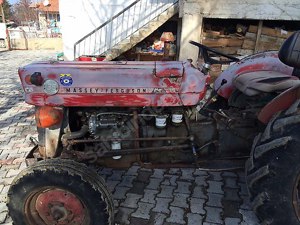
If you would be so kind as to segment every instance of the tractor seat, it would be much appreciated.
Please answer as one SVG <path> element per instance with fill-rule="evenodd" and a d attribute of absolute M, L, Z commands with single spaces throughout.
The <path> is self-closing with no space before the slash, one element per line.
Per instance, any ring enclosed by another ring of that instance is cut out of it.
<path fill-rule="evenodd" d="M 234 86 L 240 91 L 244 93 L 245 95 L 250 96 L 254 96 L 259 94 L 263 92 L 268 93 L 282 91 L 292 87 L 297 84 L 300 84 L 300 80 L 297 77 L 284 74 L 274 71 L 255 71 L 257 72 L 252 72 L 239 75 L 233 81 Z"/>
<path fill-rule="evenodd" d="M 262 92 L 267 92 L 267 93 L 285 90 L 296 85 L 300 83 L 299 79 L 300 77 L 300 31 L 297 31 L 288 38 L 283 44 L 278 54 L 279 59 L 285 64 L 289 66 L 294 68 L 292 76 L 284 74 L 274 71 L 261 71 L 242 74 L 236 77 L 233 81 L 234 86 L 239 90 L 248 96 L 252 96 L 257 95 Z"/>
<path fill-rule="evenodd" d="M 283 44 L 278 54 L 279 59 L 285 64 L 294 68 L 293 74 L 291 75 L 300 77 L 300 31 L 297 31 L 288 38 Z"/>

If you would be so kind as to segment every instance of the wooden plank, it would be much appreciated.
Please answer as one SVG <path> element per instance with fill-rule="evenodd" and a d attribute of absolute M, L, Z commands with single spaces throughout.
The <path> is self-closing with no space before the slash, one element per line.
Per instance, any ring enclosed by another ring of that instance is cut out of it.
<path fill-rule="evenodd" d="M 245 38 L 247 39 L 256 40 L 257 35 L 255 34 L 257 33 L 252 33 L 248 32 L 245 34 Z"/>
<path fill-rule="evenodd" d="M 254 52 L 257 52 L 258 48 L 259 41 L 261 34 L 263 25 L 263 21 L 261 19 L 259 22 L 257 34 L 257 37 L 255 45 Z"/>
<path fill-rule="evenodd" d="M 231 38 L 221 38 L 217 39 L 205 38 L 202 40 L 202 44 L 207 46 L 210 47 L 241 47 L 243 43 L 243 39 Z"/>
<path fill-rule="evenodd" d="M 281 44 L 274 43 L 268 42 L 260 42 L 258 46 L 257 51 L 259 52 L 263 51 L 276 50 L 276 51 L 280 49 L 281 45 Z"/>
<path fill-rule="evenodd" d="M 239 45 L 238 47 L 221 47 L 213 48 L 216 50 L 225 54 L 232 55 L 238 54 L 237 53 L 238 49 L 240 49 Z"/>
<path fill-rule="evenodd" d="M 254 50 L 246 49 L 239 49 L 237 52 L 238 55 L 250 55 L 254 53 Z"/>
<path fill-rule="evenodd" d="M 267 27 L 263 27 L 262 30 L 261 34 L 274 37 L 287 38 L 291 35 L 294 33 L 291 31 L 287 31 L 277 28 L 278 29 L 274 29 Z M 253 33 L 257 33 L 258 29 L 258 26 L 250 25 L 248 31 L 248 32 Z"/>
<path fill-rule="evenodd" d="M 247 49 L 254 50 L 255 46 L 255 42 L 256 43 L 254 40 L 246 39 L 245 39 L 242 46 L 243 49 Z"/>

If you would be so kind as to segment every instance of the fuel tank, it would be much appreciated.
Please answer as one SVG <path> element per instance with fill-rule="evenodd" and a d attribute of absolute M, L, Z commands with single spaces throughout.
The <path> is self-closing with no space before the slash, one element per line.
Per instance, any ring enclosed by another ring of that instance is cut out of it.
<path fill-rule="evenodd" d="M 227 99 L 229 98 L 234 88 L 232 81 L 237 76 L 248 73 L 250 74 L 257 71 L 274 71 L 288 75 L 292 75 L 293 68 L 286 65 L 281 62 L 278 57 L 278 52 L 274 51 L 270 51 L 268 52 L 264 52 L 252 55 L 248 57 L 244 58 L 240 61 L 229 66 L 229 68 L 222 73 L 220 75 L 216 80 L 214 86 L 215 90 L 218 90 L 218 94 Z M 226 80 L 228 82 L 221 86 L 222 80 Z"/>
<path fill-rule="evenodd" d="M 205 95 L 206 84 L 209 78 L 195 68 L 188 62 L 78 62 L 58 62 L 39 62 L 28 65 L 19 69 L 19 74 L 25 94 L 25 101 L 30 104 L 40 106 L 48 105 L 53 106 L 117 106 L 129 107 L 158 106 L 187 106 L 196 105 Z"/>

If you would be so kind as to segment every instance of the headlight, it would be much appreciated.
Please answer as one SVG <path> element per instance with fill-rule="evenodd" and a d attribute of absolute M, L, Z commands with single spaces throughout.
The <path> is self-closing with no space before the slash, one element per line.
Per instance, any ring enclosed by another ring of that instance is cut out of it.
<path fill-rule="evenodd" d="M 44 83 L 43 88 L 44 86 L 44 92 L 49 95 L 53 95 L 57 93 L 58 93 L 59 87 L 58 83 L 56 81 L 52 80 L 46 80 Z"/>

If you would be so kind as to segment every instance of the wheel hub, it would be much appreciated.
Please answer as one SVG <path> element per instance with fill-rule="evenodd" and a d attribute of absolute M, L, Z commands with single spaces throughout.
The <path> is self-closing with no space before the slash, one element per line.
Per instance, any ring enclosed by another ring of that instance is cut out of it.
<path fill-rule="evenodd" d="M 30 221 L 35 225 L 40 224 L 40 220 L 46 225 L 71 225 L 83 225 L 86 218 L 86 211 L 84 206 L 80 200 L 73 194 L 67 191 L 61 189 L 53 188 L 35 194 L 35 197 L 31 198 L 29 205 L 31 209 L 29 210 L 35 212 L 30 214 Z M 35 199 L 34 205 L 33 202 L 31 202 Z"/>

